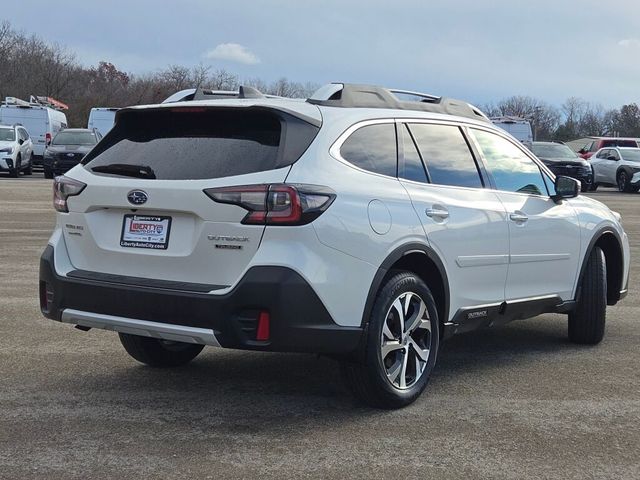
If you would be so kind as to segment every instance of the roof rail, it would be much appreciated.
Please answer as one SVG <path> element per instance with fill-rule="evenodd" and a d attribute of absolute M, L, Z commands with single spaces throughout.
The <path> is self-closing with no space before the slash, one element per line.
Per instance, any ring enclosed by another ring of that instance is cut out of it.
<path fill-rule="evenodd" d="M 379 86 L 342 83 L 332 83 L 322 87 L 313 94 L 306 102 L 322 106 L 326 106 L 350 108 L 384 108 L 406 110 L 413 110 L 454 115 L 489 122 L 488 118 L 481 110 L 466 102 L 425 93 L 396 89 L 389 89 Z M 406 101 L 399 98 L 403 96 L 415 97 L 419 100 Z"/>
<path fill-rule="evenodd" d="M 2 103 L 4 105 L 14 105 L 22 107 L 46 107 L 55 109 L 60 110 L 66 110 L 70 108 L 67 105 L 53 98 L 44 96 L 35 96 L 31 95 L 29 101 L 22 100 L 18 98 L 14 97 L 7 96 Z"/>
<path fill-rule="evenodd" d="M 273 95 L 263 94 L 255 88 L 247 86 L 239 86 L 239 91 L 229 90 L 220 90 L 206 89 L 201 87 L 183 90 L 173 94 L 161 103 L 171 103 L 184 101 L 207 100 L 241 98 L 239 99 L 260 98 L 284 98 Z"/>
<path fill-rule="evenodd" d="M 20 99 L 16 97 L 7 96 L 2 104 L 7 105 L 8 105 L 29 106 L 31 106 L 31 103 Z"/>

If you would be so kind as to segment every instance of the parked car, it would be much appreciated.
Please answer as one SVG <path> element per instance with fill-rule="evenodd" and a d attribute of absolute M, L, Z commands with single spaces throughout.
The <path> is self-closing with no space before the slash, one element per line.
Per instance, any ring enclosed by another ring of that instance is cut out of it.
<path fill-rule="evenodd" d="M 118 111 L 118 108 L 95 107 L 91 109 L 89 116 L 87 129 L 92 130 L 96 130 L 103 136 L 109 132 L 113 126 L 116 112 Z"/>
<path fill-rule="evenodd" d="M 501 128 L 509 133 L 515 138 L 526 145 L 530 145 L 533 140 L 533 135 L 531 125 L 529 121 L 522 118 L 510 116 L 501 116 L 497 117 L 490 117 L 493 124 Z"/>
<path fill-rule="evenodd" d="M 81 129 L 66 129 L 59 132 L 53 139 L 50 145 L 46 148 L 43 163 L 45 178 L 52 178 L 56 175 L 60 175 L 77 165 L 102 137 L 97 130 Z"/>
<path fill-rule="evenodd" d="M 593 173 L 590 163 L 579 156 L 567 146 L 561 143 L 553 142 L 533 142 L 531 146 L 532 152 L 556 175 L 565 175 L 574 178 L 580 182 L 582 191 L 587 191 L 591 190 L 593 183 Z"/>
<path fill-rule="evenodd" d="M 42 162 L 44 151 L 46 146 L 59 131 L 67 127 L 67 121 L 66 116 L 62 111 L 37 103 L 32 103 L 9 97 L 0 106 L 0 124 L 19 124 L 25 127 L 31 137 L 33 145 L 33 163 L 39 166 Z"/>
<path fill-rule="evenodd" d="M 10 176 L 17 178 L 22 171 L 25 175 L 32 175 L 33 147 L 31 139 L 27 131 L 24 127 L 16 125 L 10 126 L 0 125 L 0 171 L 8 172 Z"/>
<path fill-rule="evenodd" d="M 116 330 L 125 349 L 134 359 L 157 368 L 188 364 L 207 345 L 258 351 L 312 352 L 339 359 L 348 384 L 359 398 L 376 407 L 397 408 L 413 402 L 427 386 L 442 341 L 454 334 L 550 312 L 568 314 L 569 338 L 579 344 L 596 344 L 604 337 L 606 305 L 613 305 L 626 295 L 629 275 L 629 242 L 617 214 L 595 199 L 578 196 L 579 184 L 574 178 L 553 175 L 529 150 L 490 122 L 478 109 L 464 102 L 426 95 L 418 102 L 398 101 L 399 92 L 367 85 L 333 84 L 323 87 L 306 101 L 253 97 L 126 108 L 118 112 L 114 129 L 76 167 L 54 181 L 54 206 L 58 214 L 57 226 L 40 261 L 40 308 L 46 317 L 86 329 Z"/>
<path fill-rule="evenodd" d="M 612 148 L 604 148 L 598 151 L 595 156 L 591 158 L 591 164 L 594 171 L 594 191 L 599 185 L 612 186 L 616 186 L 620 192 L 637 192 L 640 188 L 640 175 L 637 175 L 640 170 L 640 148 L 620 147 L 614 147 Z"/>
<path fill-rule="evenodd" d="M 613 147 L 626 147 L 635 148 L 640 146 L 638 139 L 634 138 L 606 137 L 591 137 L 584 139 L 584 143 L 577 141 L 568 142 L 582 158 L 587 159 L 591 158 L 591 156 L 602 148 Z"/>

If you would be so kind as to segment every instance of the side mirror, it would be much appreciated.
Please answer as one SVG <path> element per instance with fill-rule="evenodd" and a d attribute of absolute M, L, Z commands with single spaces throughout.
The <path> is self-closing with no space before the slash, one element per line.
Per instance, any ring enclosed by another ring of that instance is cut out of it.
<path fill-rule="evenodd" d="M 607 160 L 615 161 L 618 159 L 614 156 L 612 155 L 608 155 L 610 156 L 607 156 Z"/>
<path fill-rule="evenodd" d="M 580 182 L 573 178 L 565 176 L 560 175 L 556 177 L 554 186 L 555 188 L 555 193 L 552 197 L 553 201 L 558 201 L 562 199 L 569 198 L 574 198 L 578 196 L 580 189 Z"/>
<path fill-rule="evenodd" d="M 19 139 L 18 142 L 19 145 L 23 145 L 24 144 L 24 140 L 23 139 Z"/>
<path fill-rule="evenodd" d="M 577 153 L 579 154 L 583 154 L 587 153 L 587 151 L 584 147 L 580 149 L 579 149 Z"/>

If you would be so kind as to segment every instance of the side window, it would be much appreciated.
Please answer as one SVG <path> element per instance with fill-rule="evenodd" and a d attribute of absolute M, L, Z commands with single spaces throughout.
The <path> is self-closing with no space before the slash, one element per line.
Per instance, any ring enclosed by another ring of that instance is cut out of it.
<path fill-rule="evenodd" d="M 615 150 L 610 150 L 609 153 L 609 155 L 613 156 L 615 161 L 621 160 L 620 159 L 620 157 L 617 151 Z"/>
<path fill-rule="evenodd" d="M 340 153 L 343 158 L 354 165 L 365 170 L 389 176 L 396 177 L 397 171 L 397 154 L 395 124 L 391 123 L 383 123 L 361 127 L 350 135 L 341 146 Z"/>
<path fill-rule="evenodd" d="M 596 158 L 600 158 L 603 159 L 607 157 L 608 155 L 608 150 L 601 150 L 596 156 Z"/>
<path fill-rule="evenodd" d="M 474 135 L 481 149 L 489 171 L 492 175 L 498 189 L 504 191 L 540 195 L 548 195 L 547 189 L 540 170 L 536 163 L 532 160 L 521 150 L 511 142 L 495 134 L 480 130 L 472 129 Z"/>
<path fill-rule="evenodd" d="M 407 126 L 405 125 L 397 128 L 401 128 L 403 144 L 403 160 L 401 165 L 399 165 L 399 171 L 398 176 L 405 179 L 423 183 L 427 183 L 428 181 L 424 166 Z"/>
<path fill-rule="evenodd" d="M 459 128 L 454 126 L 425 124 L 409 124 L 410 130 L 415 139 L 425 165 L 431 183 L 435 184 L 476 188 L 482 188 L 483 184 L 476 164 L 468 145 Z"/>

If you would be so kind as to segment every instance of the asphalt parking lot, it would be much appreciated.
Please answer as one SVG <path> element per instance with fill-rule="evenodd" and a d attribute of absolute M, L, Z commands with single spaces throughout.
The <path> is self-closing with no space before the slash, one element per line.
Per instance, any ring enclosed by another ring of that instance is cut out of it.
<path fill-rule="evenodd" d="M 139 365 L 125 353 L 114 333 L 95 330 L 85 333 L 43 318 L 38 310 L 38 260 L 54 224 L 50 183 L 39 174 L 14 180 L 0 175 L 0 478 L 303 478 L 431 478 L 454 479 L 591 478 L 640 479 L 640 337 L 638 326 L 640 315 L 640 195 L 623 195 L 608 189 L 592 195 L 621 213 L 631 244 L 633 260 L 629 296 L 617 306 L 609 308 L 606 339 L 597 347 L 578 347 L 567 342 L 565 316 L 547 315 L 499 328 L 456 337 L 445 344 L 427 391 L 414 405 L 399 411 L 378 411 L 358 406 L 342 386 L 337 366 L 329 359 L 293 354 L 269 354 L 207 349 L 189 366 L 173 370 L 155 370 Z"/>

